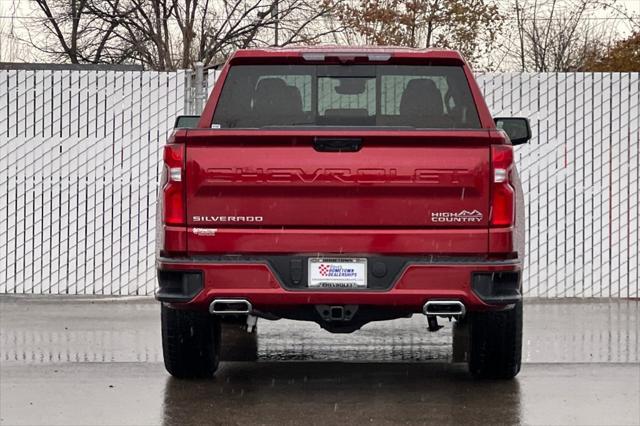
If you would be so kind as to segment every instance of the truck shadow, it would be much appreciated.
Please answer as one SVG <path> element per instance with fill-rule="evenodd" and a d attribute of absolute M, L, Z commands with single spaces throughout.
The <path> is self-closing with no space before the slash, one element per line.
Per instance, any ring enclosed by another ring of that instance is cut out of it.
<path fill-rule="evenodd" d="M 186 381 L 169 378 L 166 383 L 163 412 L 163 425 L 206 424 L 382 424 L 485 424 L 490 423 L 519 424 L 521 417 L 519 384 L 517 379 L 510 381 L 477 381 L 469 376 L 464 365 L 437 363 L 350 363 L 306 362 L 271 362 L 243 363 L 223 363 L 215 379 L 207 381 Z"/>

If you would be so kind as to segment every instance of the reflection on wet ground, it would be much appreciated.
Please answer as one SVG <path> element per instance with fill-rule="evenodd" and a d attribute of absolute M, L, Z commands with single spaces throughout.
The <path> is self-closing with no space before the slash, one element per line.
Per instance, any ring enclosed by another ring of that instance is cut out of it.
<path fill-rule="evenodd" d="M 15 365 L 0 370 L 0 416 L 4 425 L 107 425 L 124 424 L 139 425 L 268 424 L 272 425 L 289 424 L 355 425 L 368 424 L 441 424 L 472 425 L 476 424 L 577 425 L 637 425 L 640 420 L 640 369 L 637 364 L 527 364 L 515 381 L 473 381 L 462 366 L 443 363 L 349 363 L 285 361 L 250 363 L 225 363 L 213 381 L 180 381 L 168 377 L 160 363 L 83 363 Z"/>
<path fill-rule="evenodd" d="M 526 303 L 523 348 L 523 362 L 552 362 L 640 362 L 640 301 L 574 302 L 535 302 Z M 445 328 L 436 333 L 427 333 L 426 328 L 426 318 L 416 314 L 413 318 L 370 324 L 357 333 L 350 335 L 333 335 L 321 330 L 316 324 L 289 322 L 261 322 L 260 327 L 260 354 L 263 359 L 344 360 L 403 361 L 451 360 L 451 324 L 444 322 Z"/>
<path fill-rule="evenodd" d="M 397 424 L 640 424 L 640 374 L 639 353 L 640 303 L 636 301 L 594 301 L 528 302 L 525 312 L 524 368 L 514 382 L 472 381 L 463 365 L 450 364 L 450 326 L 438 333 L 429 334 L 423 317 L 369 325 L 352 335 L 331 335 L 314 324 L 283 322 L 260 322 L 260 363 L 223 363 L 214 381 L 178 381 L 167 376 L 161 363 L 158 305 L 145 299 L 118 302 L 0 297 L 0 424 L 167 424 Z"/>
<path fill-rule="evenodd" d="M 148 299 L 136 299 L 123 302 L 88 300 L 79 302 L 61 298 L 49 299 L 18 298 L 5 296 L 0 298 L 0 360 L 7 362 L 33 363 L 68 362 L 161 362 L 159 305 Z M 579 362 L 640 362 L 640 301 L 530 301 L 526 304 L 523 355 L 524 361 L 537 363 L 558 362 L 572 363 Z M 427 333 L 425 317 L 416 314 L 413 318 L 369 324 L 354 334 L 330 334 L 313 323 L 259 320 L 259 355 L 261 360 L 409 361 L 451 360 L 451 325 L 445 321 L 445 328 L 436 333 Z"/>

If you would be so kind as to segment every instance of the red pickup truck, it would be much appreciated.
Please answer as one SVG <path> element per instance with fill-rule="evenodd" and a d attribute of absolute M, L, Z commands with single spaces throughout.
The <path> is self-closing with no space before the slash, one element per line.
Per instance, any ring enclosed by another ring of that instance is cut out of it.
<path fill-rule="evenodd" d="M 224 329 L 243 326 L 242 333 L 254 339 L 256 318 L 314 321 L 329 332 L 351 333 L 369 322 L 422 314 L 427 318 L 425 331 L 438 331 L 438 317 L 454 318 L 454 358 L 466 361 L 475 377 L 513 378 L 520 369 L 522 330 L 521 276 L 524 251 L 523 193 L 514 162 L 513 146 L 529 141 L 532 132 L 525 118 L 492 118 L 468 65 L 456 51 L 427 49 L 310 47 L 237 51 L 225 64 L 201 116 L 180 118 L 164 149 L 158 215 L 157 300 L 162 301 L 162 332 L 165 366 L 175 377 L 206 377 L 215 374 L 222 351 L 249 338 L 226 339 Z"/>

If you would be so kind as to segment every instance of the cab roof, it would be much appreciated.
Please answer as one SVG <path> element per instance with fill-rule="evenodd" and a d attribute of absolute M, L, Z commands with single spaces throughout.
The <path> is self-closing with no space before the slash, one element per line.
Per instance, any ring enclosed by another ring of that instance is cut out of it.
<path fill-rule="evenodd" d="M 321 45 L 317 46 L 295 46 L 246 49 L 236 51 L 229 59 L 252 59 L 301 58 L 308 61 L 322 61 L 326 58 L 367 58 L 371 61 L 382 62 L 391 58 L 398 59 L 440 59 L 464 62 L 464 60 L 458 51 L 452 50 L 431 48 L 425 49 L 395 46 L 352 46 Z"/>

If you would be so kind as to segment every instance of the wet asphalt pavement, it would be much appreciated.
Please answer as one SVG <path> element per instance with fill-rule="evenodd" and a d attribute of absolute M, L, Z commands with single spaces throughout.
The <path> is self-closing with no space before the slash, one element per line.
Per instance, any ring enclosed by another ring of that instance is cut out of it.
<path fill-rule="evenodd" d="M 178 381 L 169 377 L 162 364 L 159 325 L 159 305 L 147 299 L 110 300 L 18 297 L 1 296 L 0 301 L 0 424 L 5 425 L 62 424 L 66 425 L 229 424 L 511 424 L 640 425 L 640 301 L 529 301 L 525 308 L 525 334 L 522 372 L 514 381 L 475 381 L 468 376 L 464 365 L 451 364 L 451 326 L 434 334 L 426 332 L 426 320 L 422 317 L 370 324 L 351 335 L 331 335 L 314 324 L 285 321 L 259 321 L 259 363 L 223 362 L 214 381 Z"/>

